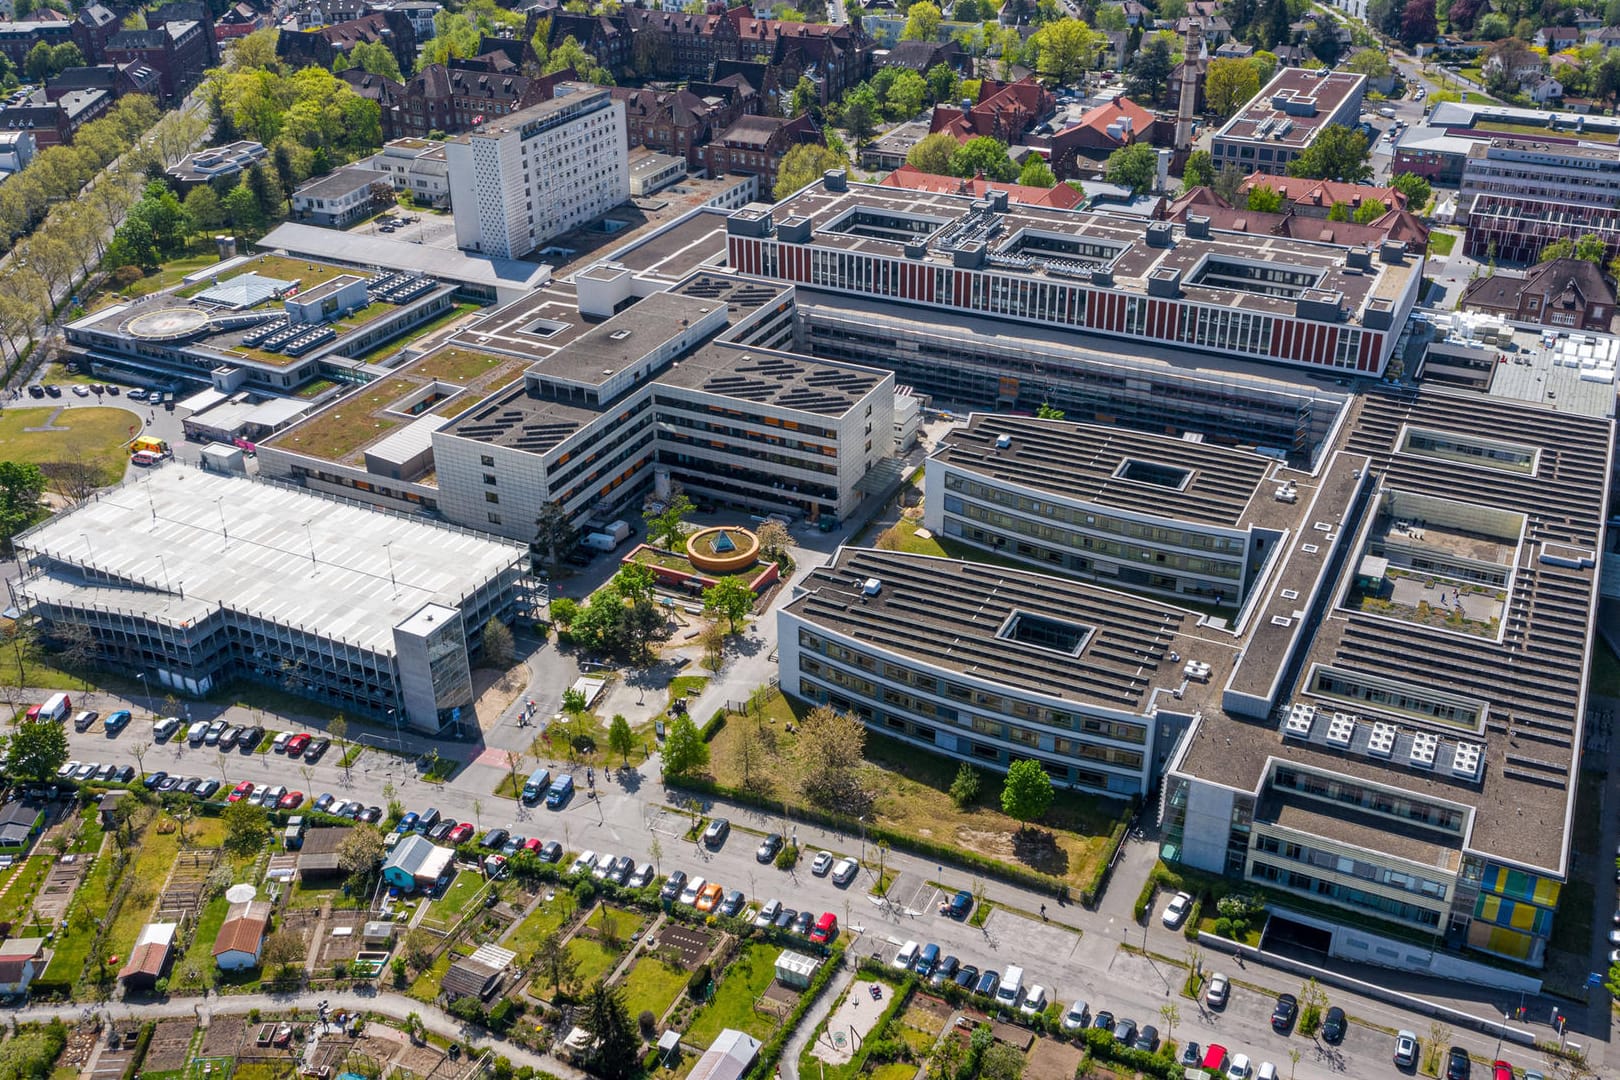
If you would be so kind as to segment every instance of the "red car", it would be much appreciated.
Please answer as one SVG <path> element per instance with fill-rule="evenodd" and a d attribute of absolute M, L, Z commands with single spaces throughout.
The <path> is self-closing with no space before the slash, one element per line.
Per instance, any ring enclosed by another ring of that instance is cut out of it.
<path fill-rule="evenodd" d="M 290 791 L 279 799 L 277 803 L 277 809 L 286 810 L 295 809 L 301 806 L 304 801 L 305 795 L 300 791 Z"/>
<path fill-rule="evenodd" d="M 544 843 L 538 838 L 528 838 L 522 846 L 522 850 L 538 855 Z"/>
<path fill-rule="evenodd" d="M 313 738 L 309 733 L 300 733 L 291 737 L 286 746 L 286 752 L 289 757 L 297 757 L 301 755 Z"/>
<path fill-rule="evenodd" d="M 474 835 L 474 824 L 463 822 L 456 825 L 447 833 L 446 840 L 453 846 L 457 846 L 467 841 Z"/>
<path fill-rule="evenodd" d="M 1505 1061 L 1501 1060 L 1496 1060 L 1493 1064 L 1493 1080 L 1514 1080 L 1514 1073 L 1511 1065 Z"/>
<path fill-rule="evenodd" d="M 243 781 L 236 785 L 227 797 L 227 802 L 234 803 L 246 799 L 254 791 L 254 784 L 249 781 Z"/>

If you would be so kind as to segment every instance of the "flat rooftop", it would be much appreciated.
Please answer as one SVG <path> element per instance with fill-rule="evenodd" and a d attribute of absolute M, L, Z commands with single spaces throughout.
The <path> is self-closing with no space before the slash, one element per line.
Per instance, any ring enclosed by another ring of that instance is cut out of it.
<path fill-rule="evenodd" d="M 1346 325 L 1358 325 L 1372 300 L 1396 303 L 1419 270 L 1420 259 L 1386 263 L 1374 257 L 1366 270 L 1348 267 L 1346 247 L 1277 236 L 1210 230 L 1206 239 L 1189 235 L 1185 226 L 1099 211 L 1061 209 L 1012 204 L 1002 213 L 969 196 L 848 183 L 842 191 L 830 189 L 823 179 L 771 208 L 747 207 L 732 216 L 739 236 L 769 212 L 777 240 L 790 249 L 784 233 L 807 227 L 806 246 L 837 251 L 866 252 L 933 267 L 952 267 L 975 243 L 984 245 L 984 269 L 999 274 L 1090 285 L 1099 271 L 1111 274 L 1109 289 L 1118 293 L 1146 295 L 1151 281 L 1173 283 L 1172 295 L 1207 304 L 1292 317 L 1304 296 L 1332 298 L 1350 314 Z M 1150 243 L 1149 236 L 1167 229 L 1163 244 Z"/>
<path fill-rule="evenodd" d="M 657 229 L 603 256 L 598 260 L 623 266 L 640 276 L 656 275 L 671 280 L 678 280 L 705 266 L 723 264 L 726 253 L 726 213 L 707 208 L 687 215 L 665 227 Z M 670 196 L 667 190 L 649 198 L 656 200 Z"/>
<path fill-rule="evenodd" d="M 1216 139 L 1252 141 L 1297 149 L 1307 146 L 1348 99 L 1362 92 L 1367 77 L 1347 71 L 1322 71 L 1312 68 L 1288 68 L 1284 67 L 1216 133 Z"/>
<path fill-rule="evenodd" d="M 981 563 L 869 549 L 842 548 L 830 565 L 814 570 L 794 587 L 805 591 L 785 609 L 827 629 L 933 665 L 1071 701 L 1142 713 L 1155 692 L 1184 688 L 1180 708 L 1214 707 L 1237 649 L 1230 636 L 1201 631 L 1197 614 L 1168 603 L 1040 574 Z M 1213 674 L 1203 682 L 1189 681 L 1183 671 L 1186 660 L 1208 662 Z M 1049 635 L 1019 635 L 1014 617 L 1024 617 L 1032 628 L 1058 631 Z M 1062 649 L 1031 643 L 1042 636 L 1065 643 Z M 870 578 L 882 583 L 875 595 L 863 587 Z"/>
<path fill-rule="evenodd" d="M 975 412 L 966 426 L 950 430 L 942 439 L 933 457 L 945 464 L 1062 497 L 1158 518 L 1201 523 L 1237 529 L 1253 524 L 1280 529 L 1298 517 L 1297 505 L 1278 501 L 1266 479 L 1277 462 L 1262 455 L 1203 442 L 1115 427 Z"/>
<path fill-rule="evenodd" d="M 344 231 L 297 223 L 282 223 L 255 243 L 263 250 L 279 250 L 297 258 L 325 260 L 351 267 L 378 268 L 427 274 L 441 280 L 503 291 L 525 291 L 541 287 L 550 279 L 550 266 L 462 251 L 453 247 L 430 246 L 363 232 Z"/>
<path fill-rule="evenodd" d="M 1206 716 L 1184 758 L 1182 770 L 1243 790 L 1254 790 L 1272 758 L 1414 792 L 1475 810 L 1465 846 L 1494 858 L 1563 875 L 1584 720 L 1585 678 L 1613 430 L 1611 419 L 1465 391 L 1379 386 L 1353 401 L 1336 455 L 1326 471 L 1369 468 L 1378 488 L 1458 505 L 1481 522 L 1523 519 L 1524 538 L 1513 550 L 1499 635 L 1462 632 L 1447 619 L 1407 620 L 1340 603 L 1359 568 L 1359 549 L 1348 534 L 1349 554 L 1333 575 L 1320 619 L 1305 609 L 1311 594 L 1289 576 L 1298 567 L 1320 577 L 1332 537 L 1374 522 L 1326 509 L 1314 515 L 1328 526 L 1318 537 L 1303 533 L 1259 615 L 1233 686 L 1259 694 L 1278 675 L 1284 635 L 1307 635 L 1276 702 L 1307 702 L 1355 717 L 1342 750 L 1315 740 L 1283 739 L 1277 718 L 1252 722 L 1219 710 Z M 1310 672 L 1323 668 L 1464 706 L 1463 720 L 1437 719 L 1388 704 L 1325 698 L 1309 686 Z M 1508 443 L 1534 453 L 1534 468 L 1415 450 L 1408 437 L 1415 430 L 1457 439 Z M 1450 763 L 1480 747 L 1478 779 L 1435 765 L 1418 765 L 1412 745 L 1432 739 L 1433 761 Z M 1363 750 L 1374 722 L 1392 726 L 1393 755 Z M 1272 617 L 1291 610 L 1300 625 L 1279 628 Z M 1300 552 L 1307 541 L 1320 549 L 1311 559 Z"/>
<path fill-rule="evenodd" d="M 266 482 L 208 472 L 173 462 L 143 472 L 141 477 L 50 519 L 17 540 L 35 566 L 47 559 L 54 569 L 20 583 L 30 597 L 128 610 L 177 628 L 223 609 L 258 615 L 277 624 L 298 626 L 384 654 L 393 653 L 392 628 L 430 602 L 457 608 L 465 595 L 528 558 L 523 545 Z M 107 583 L 92 586 L 77 570 L 84 567 Z"/>

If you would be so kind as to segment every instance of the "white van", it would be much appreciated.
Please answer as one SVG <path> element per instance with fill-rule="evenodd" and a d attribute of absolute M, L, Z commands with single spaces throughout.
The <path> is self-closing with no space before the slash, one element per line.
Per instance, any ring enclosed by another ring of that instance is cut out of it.
<path fill-rule="evenodd" d="M 908 970 L 915 965 L 920 948 L 918 942 L 912 940 L 904 943 L 892 961 L 892 967 L 898 970 Z"/>
<path fill-rule="evenodd" d="M 1011 1008 L 1017 1006 L 1022 995 L 1022 981 L 1024 973 L 1022 968 L 1017 966 L 1009 966 L 1002 976 L 1000 984 L 995 996 L 996 1004 L 1001 1007 Z"/>
<path fill-rule="evenodd" d="M 179 717 L 170 716 L 157 721 L 154 725 L 153 733 L 155 740 L 162 741 L 167 739 L 176 732 L 181 722 Z"/>
<path fill-rule="evenodd" d="M 193 723 L 187 733 L 187 741 L 193 745 L 200 745 L 204 740 L 210 725 L 208 721 L 200 720 Z"/>

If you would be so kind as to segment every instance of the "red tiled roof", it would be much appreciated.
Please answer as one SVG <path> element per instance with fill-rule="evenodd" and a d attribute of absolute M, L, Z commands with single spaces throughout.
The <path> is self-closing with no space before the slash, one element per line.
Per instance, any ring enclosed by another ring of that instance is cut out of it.
<path fill-rule="evenodd" d="M 169 944 L 161 942 L 137 945 L 132 951 L 125 965 L 119 972 L 119 978 L 128 978 L 134 975 L 143 975 L 155 979 L 160 977 L 169 955 Z"/>
<path fill-rule="evenodd" d="M 1239 192 L 1246 194 L 1254 185 L 1268 186 L 1286 200 L 1302 206 L 1331 206 L 1338 203 L 1345 203 L 1355 208 L 1368 199 L 1374 199 L 1393 209 L 1405 209 L 1407 197 L 1396 188 L 1323 180 L 1285 177 L 1256 172 L 1246 177 L 1239 186 Z"/>
<path fill-rule="evenodd" d="M 965 194 L 980 198 L 990 191 L 1006 191 L 1011 202 L 1028 205 L 1072 209 L 1084 202 L 1083 194 L 1066 184 L 1060 183 L 1049 189 L 1040 187 L 990 181 L 981 178 L 965 179 L 927 173 L 906 163 L 884 178 L 879 185 L 949 194 Z"/>
<path fill-rule="evenodd" d="M 1097 106 L 1083 114 L 1075 126 L 1087 128 L 1093 131 L 1100 137 L 1125 144 L 1147 136 L 1155 121 L 1154 113 L 1121 94 L 1111 102 Z M 1122 140 L 1114 138 L 1107 129 L 1121 117 L 1129 119 L 1131 136 Z"/>
<path fill-rule="evenodd" d="M 244 904 L 232 905 L 227 918 L 217 935 L 212 954 L 217 957 L 231 951 L 240 951 L 257 955 L 271 918 L 271 906 L 265 901 L 251 901 Z"/>

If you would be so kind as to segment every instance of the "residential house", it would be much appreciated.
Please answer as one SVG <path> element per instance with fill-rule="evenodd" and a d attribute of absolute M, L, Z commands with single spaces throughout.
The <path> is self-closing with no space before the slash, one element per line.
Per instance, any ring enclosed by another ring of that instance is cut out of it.
<path fill-rule="evenodd" d="M 338 78 L 347 83 L 352 91 L 360 96 L 378 103 L 381 114 L 381 124 L 384 138 L 399 137 L 400 117 L 390 114 L 400 107 L 404 99 L 405 87 L 403 83 L 378 75 L 370 74 L 357 66 L 338 73 Z"/>
<path fill-rule="evenodd" d="M 1291 206 L 1292 212 L 1303 216 L 1325 219 L 1335 205 L 1344 204 L 1353 212 L 1369 201 L 1375 200 L 1388 209 L 1406 209 L 1407 197 L 1396 188 L 1340 182 L 1330 180 L 1302 179 L 1255 172 L 1244 178 L 1238 188 L 1238 194 L 1245 197 L 1251 188 L 1263 185 L 1275 191 Z"/>
<path fill-rule="evenodd" d="M 382 868 L 382 876 L 385 882 L 404 891 L 410 891 L 433 884 L 450 867 L 453 851 L 438 847 L 421 834 L 410 833 L 396 843 L 384 861 Z"/>
<path fill-rule="evenodd" d="M 823 141 L 822 132 L 809 115 L 805 114 L 791 119 L 761 116 L 744 116 L 699 151 L 699 161 L 713 178 L 732 173 L 757 176 L 762 194 L 770 192 L 774 187 L 778 170 L 788 151 L 800 143 L 819 143 Z"/>
<path fill-rule="evenodd" d="M 0 942 L 0 996 L 13 997 L 26 997 L 31 982 L 48 967 L 49 954 L 45 947 L 45 939 L 41 937 L 16 937 Z"/>
<path fill-rule="evenodd" d="M 1601 45 L 1605 52 L 1620 47 L 1620 26 L 1606 27 L 1586 32 L 1584 40 L 1588 43 L 1596 43 Z"/>
<path fill-rule="evenodd" d="M 1589 261 L 1572 258 L 1560 258 L 1539 264 L 1522 273 L 1500 270 L 1469 283 L 1463 292 L 1460 306 L 1466 310 L 1498 315 L 1511 321 L 1605 333 L 1609 332 L 1615 312 L 1616 293 L 1599 268 Z"/>
<path fill-rule="evenodd" d="M 216 937 L 213 949 L 213 955 L 218 968 L 229 971 L 250 969 L 259 964 L 265 938 L 270 924 L 272 909 L 269 902 L 255 900 L 230 905 L 227 916 Z"/>
<path fill-rule="evenodd" d="M 1052 135 L 1048 141 L 1050 166 L 1060 179 L 1095 172 L 1095 167 L 1117 149 L 1139 142 L 1153 143 L 1158 135 L 1158 121 L 1155 114 L 1124 95 L 1118 95 L 1113 99 L 1098 105 L 1084 113 L 1077 122 Z"/>
<path fill-rule="evenodd" d="M 965 74 L 972 69 L 972 57 L 955 39 L 944 43 L 933 41 L 900 41 L 888 49 L 874 52 L 872 63 L 875 68 L 901 68 L 923 74 L 940 64 L 944 64 L 959 73 Z"/>
<path fill-rule="evenodd" d="M 172 958 L 178 924 L 172 922 L 148 923 L 143 929 L 118 976 L 128 990 L 149 990 L 163 976 Z"/>
<path fill-rule="evenodd" d="M 248 3 L 240 2 L 225 10 L 215 22 L 214 34 L 217 41 L 224 41 L 247 35 L 258 29 L 264 28 L 265 21 L 262 15 Z"/>
<path fill-rule="evenodd" d="M 389 179 L 369 169 L 354 167 L 337 169 L 329 175 L 308 181 L 293 192 L 291 202 L 291 220 L 336 228 L 346 228 L 370 214 L 375 206 L 374 184 L 392 185 Z"/>
<path fill-rule="evenodd" d="M 1521 91 L 1537 104 L 1544 105 L 1562 98 L 1564 90 L 1563 84 L 1558 78 L 1545 74 L 1534 77 L 1521 85 Z"/>
<path fill-rule="evenodd" d="M 1055 108 L 1055 97 L 1031 76 L 1015 82 L 1002 82 L 988 78 L 982 81 L 977 102 L 965 109 L 956 106 L 936 105 L 930 122 L 930 133 L 945 131 L 963 143 L 976 136 L 990 136 L 1009 144 L 1019 143 L 1038 120 L 1051 114 Z"/>
<path fill-rule="evenodd" d="M 1544 26 L 1536 31 L 1531 43 L 1539 48 L 1545 49 L 1552 53 L 1577 46 L 1582 40 L 1582 32 L 1577 26 Z"/>

